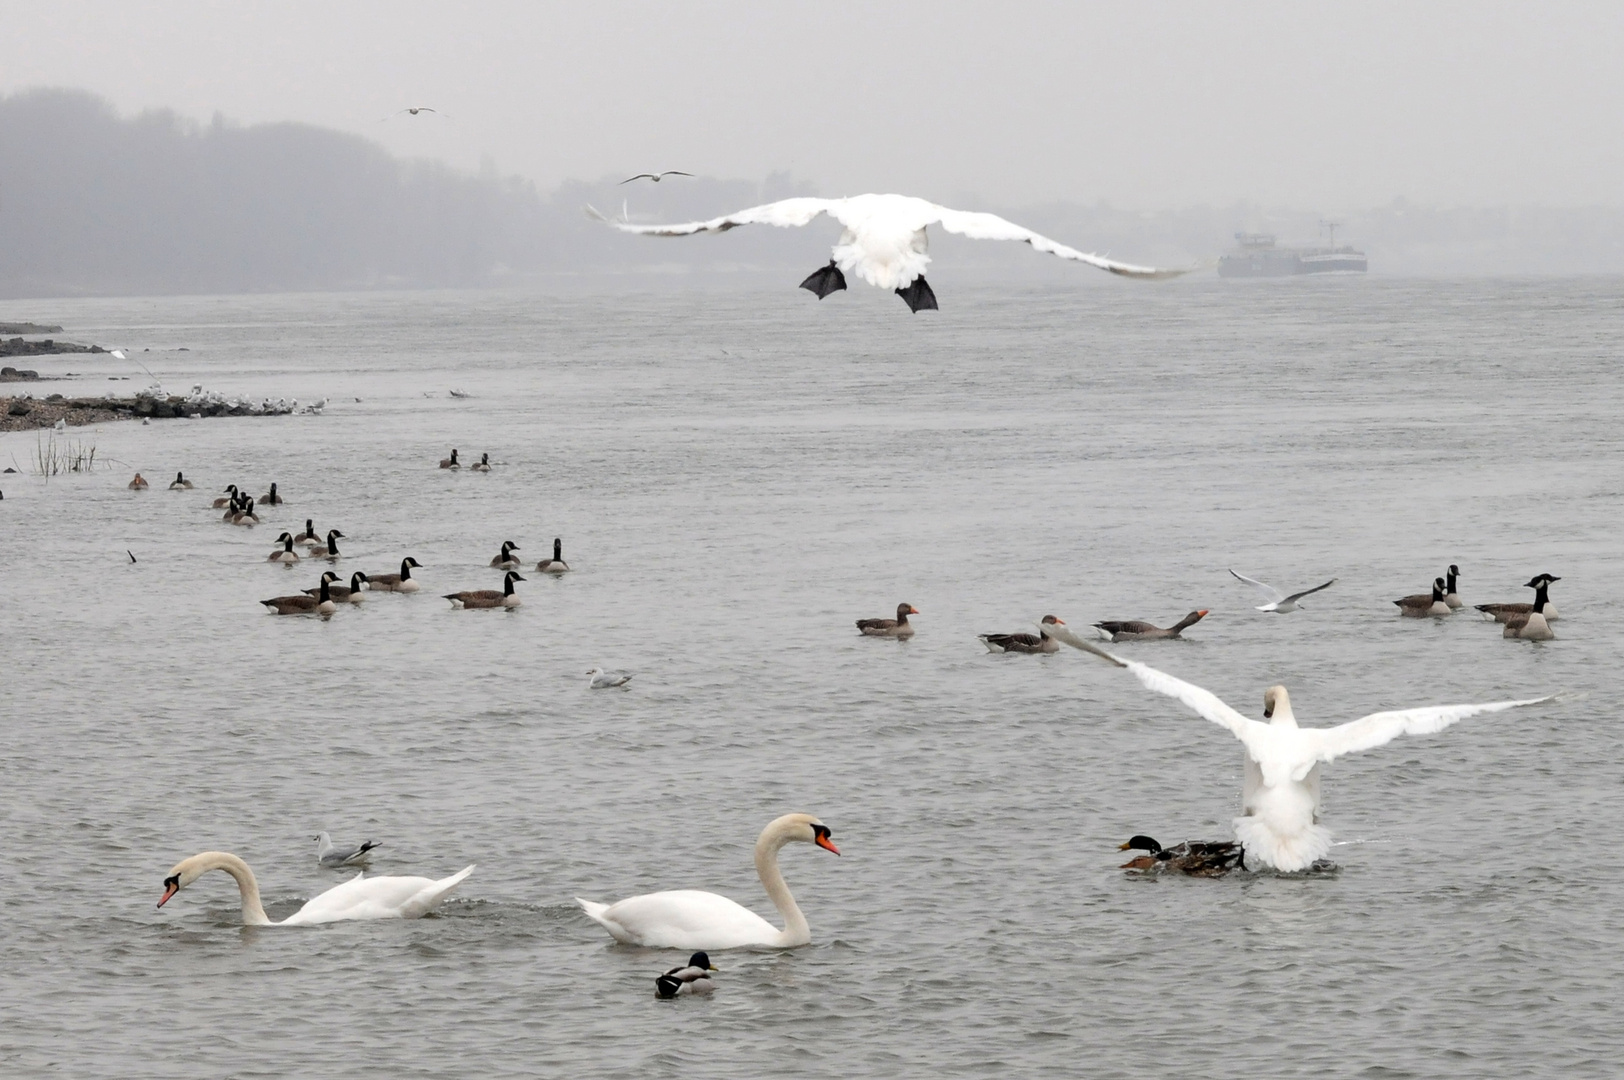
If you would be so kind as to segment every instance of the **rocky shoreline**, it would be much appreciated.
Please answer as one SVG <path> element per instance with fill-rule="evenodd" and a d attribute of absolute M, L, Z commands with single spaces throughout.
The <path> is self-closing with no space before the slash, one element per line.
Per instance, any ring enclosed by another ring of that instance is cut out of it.
<path fill-rule="evenodd" d="M 40 341 L 29 341 L 22 337 L 0 338 L 0 357 L 72 354 L 75 353 L 102 354 L 110 352 L 98 345 L 82 345 L 48 338 Z"/>
<path fill-rule="evenodd" d="M 72 428 L 120 420 L 218 417 L 223 416 L 286 415 L 295 412 L 319 412 L 325 401 L 299 409 L 296 402 L 290 406 L 283 402 L 258 404 L 236 400 L 210 400 L 176 395 L 162 396 L 139 394 L 132 398 L 92 397 L 69 398 L 58 393 L 44 398 L 20 397 L 0 397 L 0 431 L 19 431 L 53 427 L 60 420 Z"/>

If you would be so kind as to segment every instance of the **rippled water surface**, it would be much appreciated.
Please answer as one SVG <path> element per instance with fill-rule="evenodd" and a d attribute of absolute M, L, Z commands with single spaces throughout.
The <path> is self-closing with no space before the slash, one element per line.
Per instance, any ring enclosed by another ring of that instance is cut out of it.
<path fill-rule="evenodd" d="M 1619 656 L 1624 465 L 1619 282 L 1370 280 L 995 288 L 937 283 L 943 311 L 911 318 L 893 298 L 860 288 L 820 304 L 777 281 L 752 292 L 290 296 L 38 302 L 9 312 L 130 350 L 171 388 L 333 400 L 324 415 L 111 424 L 73 432 L 115 467 L 43 482 L 32 474 L 35 434 L 0 434 L 0 588 L 2 1071 L 15 1076 L 988 1076 L 1606 1076 L 1624 1056 L 1615 1006 L 1621 989 Z M 1559 704 L 1471 720 L 1327 766 L 1324 811 L 1340 873 L 1145 882 L 1123 876 L 1116 845 L 1132 834 L 1226 838 L 1242 779 L 1230 734 L 1084 654 L 988 656 L 976 633 L 1028 629 L 1038 617 L 1174 619 L 1210 607 L 1186 640 L 1121 646 L 1257 715 L 1265 686 L 1286 682 L 1306 723 L 1340 722 L 1381 708 L 1574 691 Z M 679 886 L 715 889 L 772 916 L 749 855 L 762 824 L 791 809 L 821 815 L 844 856 L 794 845 L 783 863 L 815 941 L 790 953 L 722 953 L 715 998 L 656 1003 L 651 979 L 683 956 L 616 945 L 572 903 Z M 312 834 L 383 841 L 373 871 L 441 876 L 477 862 L 455 901 L 425 920 L 245 930 L 229 878 L 212 874 L 155 910 L 170 865 L 205 848 L 235 851 L 255 867 L 274 919 L 342 878 L 316 868 Z M 266 564 L 276 534 L 305 520 L 346 533 L 339 570 L 392 571 L 407 553 L 424 563 L 419 595 L 377 594 L 328 620 L 270 617 L 255 601 L 316 583 L 317 569 Z M 1389 599 L 1419 590 L 1455 561 L 1466 601 L 1523 600 L 1531 573 L 1559 574 L 1557 642 L 1515 643 L 1476 619 L 1399 620 Z M 488 561 L 504 539 L 539 559 L 557 535 L 574 572 L 521 582 L 518 612 L 452 611 L 439 593 L 500 585 Z M 289 502 L 252 531 L 221 524 L 208 502 L 229 481 L 259 492 L 275 480 Z M 147 376 L 105 357 L 39 360 L 72 393 L 141 386 Z M 1339 577 L 1300 614 L 1266 617 L 1226 567 L 1296 588 Z M 901 600 L 922 609 L 911 643 L 859 639 L 851 620 L 890 613 Z M 594 664 L 636 671 L 628 691 L 589 692 L 582 672 Z M 488 476 L 435 468 L 449 447 L 500 462 Z M 199 488 L 162 489 L 181 468 Z M 155 490 L 124 489 L 138 467 Z"/>

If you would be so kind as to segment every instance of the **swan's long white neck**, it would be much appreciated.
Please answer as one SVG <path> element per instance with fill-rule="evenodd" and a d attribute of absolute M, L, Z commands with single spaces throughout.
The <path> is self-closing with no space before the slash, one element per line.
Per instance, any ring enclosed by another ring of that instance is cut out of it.
<path fill-rule="evenodd" d="M 264 926 L 275 925 L 268 918 L 263 908 L 256 878 L 248 864 L 232 853 L 212 851 L 202 853 L 184 861 L 175 868 L 175 872 L 182 876 L 183 884 L 192 881 L 211 870 L 219 870 L 230 874 L 237 882 L 241 897 L 243 924 L 253 926 Z"/>
<path fill-rule="evenodd" d="M 792 839 L 789 833 L 794 826 L 784 827 L 775 821 L 762 831 L 755 846 L 754 859 L 758 874 L 769 897 L 784 919 L 785 925 L 779 944 L 783 947 L 796 947 L 810 942 L 810 930 L 808 922 L 790 892 L 779 868 L 778 855 L 781 848 Z"/>

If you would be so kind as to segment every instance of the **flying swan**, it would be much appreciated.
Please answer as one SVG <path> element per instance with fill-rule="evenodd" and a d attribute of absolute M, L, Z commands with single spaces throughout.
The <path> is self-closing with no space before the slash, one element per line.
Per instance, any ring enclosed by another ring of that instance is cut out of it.
<path fill-rule="evenodd" d="M 718 950 L 746 947 L 791 948 L 809 944 L 811 937 L 808 923 L 792 896 L 778 867 L 778 851 L 789 842 L 813 843 L 839 856 L 828 827 L 809 814 L 788 814 L 771 821 L 756 840 L 754 856 L 757 872 L 770 898 L 785 919 L 785 929 L 781 931 L 750 910 L 719 894 L 694 890 L 666 891 L 631 897 L 609 905 L 576 898 L 582 909 L 620 943 L 682 950 Z"/>
<path fill-rule="evenodd" d="M 164 892 L 157 905 L 161 907 L 180 891 L 211 870 L 220 870 L 233 876 L 240 890 L 244 926 L 281 926 L 308 925 L 350 920 L 397 918 L 415 919 L 433 910 L 476 868 L 472 865 L 447 878 L 437 880 L 413 876 L 380 876 L 368 878 L 362 873 L 312 898 L 299 910 L 280 922 L 270 921 L 263 908 L 256 878 L 245 861 L 228 852 L 208 851 L 176 863 L 164 881 Z"/>
<path fill-rule="evenodd" d="M 1287 872 L 1307 869 L 1329 852 L 1331 832 L 1317 822 L 1320 789 L 1319 766 L 1347 754 L 1379 747 L 1402 734 L 1432 734 L 1466 717 L 1549 701 L 1551 697 L 1478 704 L 1447 705 L 1377 713 L 1331 728 L 1298 728 L 1285 686 L 1272 686 L 1265 693 L 1264 723 L 1244 717 L 1208 691 L 1137 662 L 1124 660 L 1081 639 L 1061 627 L 1050 627 L 1048 632 L 1067 643 L 1126 669 L 1149 689 L 1177 699 L 1201 715 L 1229 729 L 1247 748 L 1242 815 L 1234 819 L 1235 832 L 1250 860 Z"/>
<path fill-rule="evenodd" d="M 874 286 L 896 291 L 914 312 L 938 307 L 934 294 L 923 275 L 929 262 L 927 226 L 938 225 L 945 231 L 974 239 L 1022 241 L 1040 251 L 1130 277 L 1158 279 L 1180 276 L 1188 270 L 1155 268 L 1123 263 L 1073 249 L 990 213 L 953 210 L 918 198 L 894 194 L 867 194 L 837 199 L 797 197 L 755 207 L 710 220 L 666 225 L 637 225 L 609 218 L 588 205 L 589 215 L 624 232 L 660 236 L 684 236 L 704 232 L 723 232 L 741 225 L 764 224 L 799 228 L 826 212 L 845 228 L 828 264 L 807 277 L 800 285 L 821 298 L 847 288 L 845 273 L 853 273 Z"/>

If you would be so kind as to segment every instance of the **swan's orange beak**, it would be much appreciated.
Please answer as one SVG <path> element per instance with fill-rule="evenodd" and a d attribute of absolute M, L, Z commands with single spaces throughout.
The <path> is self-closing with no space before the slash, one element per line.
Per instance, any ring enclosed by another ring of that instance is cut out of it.
<path fill-rule="evenodd" d="M 837 855 L 842 854 L 827 835 L 820 834 L 815 837 L 815 843 L 819 846 Z"/>
<path fill-rule="evenodd" d="M 179 891 L 179 882 L 172 880 L 165 883 L 165 891 L 156 906 L 160 908 Z"/>

